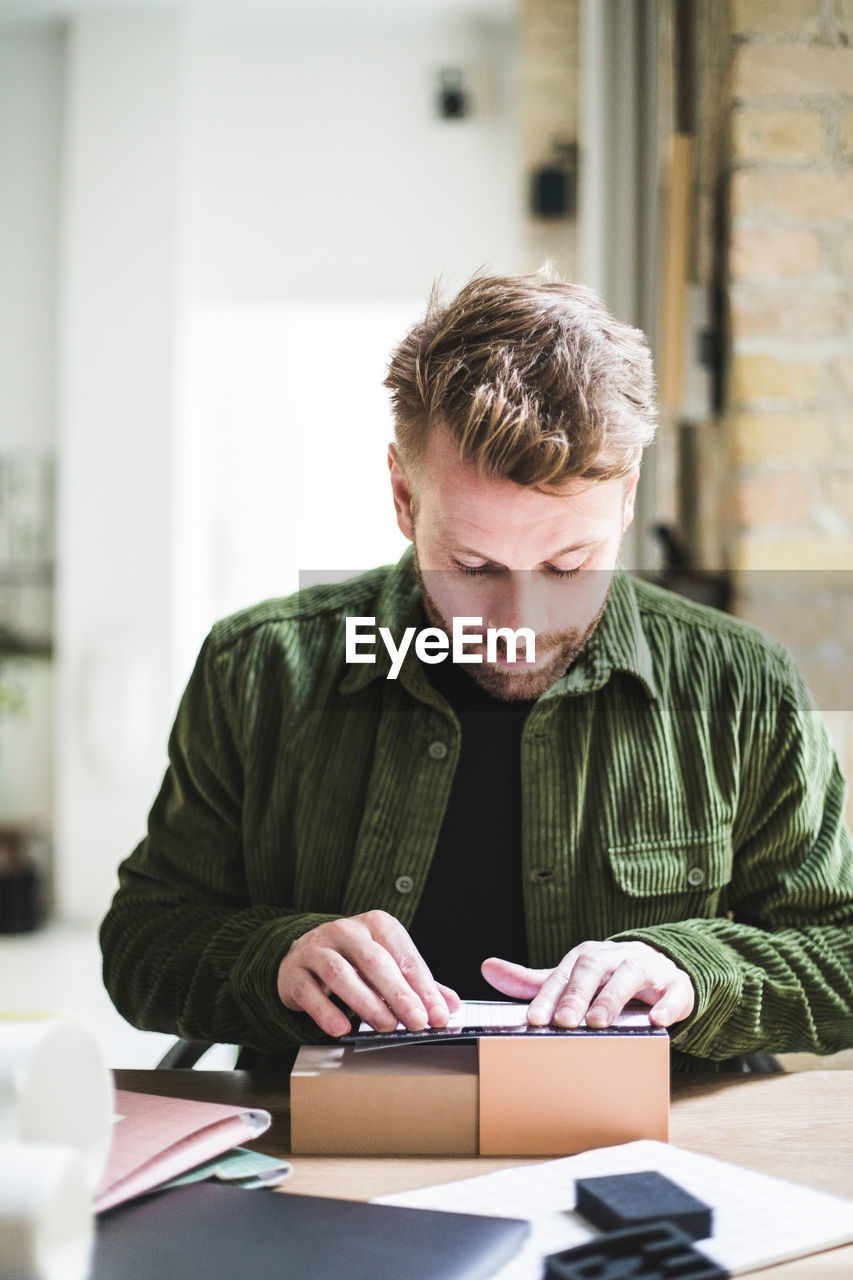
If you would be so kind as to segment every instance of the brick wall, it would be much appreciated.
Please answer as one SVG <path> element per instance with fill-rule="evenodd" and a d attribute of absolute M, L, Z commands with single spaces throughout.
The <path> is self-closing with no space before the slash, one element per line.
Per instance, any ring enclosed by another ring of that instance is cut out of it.
<path fill-rule="evenodd" d="M 724 417 L 678 424 L 672 466 L 659 467 L 657 517 L 672 520 L 699 567 L 733 570 L 735 612 L 756 622 L 791 646 L 838 743 L 849 777 L 853 773 L 853 0 L 695 0 L 695 103 L 689 279 L 709 289 L 722 283 L 730 327 Z M 526 179 L 536 166 L 554 160 L 554 143 L 575 141 L 578 121 L 579 0 L 520 0 L 519 140 Z M 527 216 L 525 266 L 533 270 L 549 257 L 567 279 L 576 272 L 575 220 L 550 221 Z M 661 151 L 664 155 L 674 122 L 671 114 L 674 0 L 662 0 L 658 11 Z"/>
<path fill-rule="evenodd" d="M 790 643 L 841 747 L 849 775 L 853 775 L 853 303 L 853 0 L 731 0 L 732 47 L 728 267 L 728 302 L 731 346 L 726 429 L 730 480 L 725 523 L 728 562 L 735 573 L 737 609 Z"/>

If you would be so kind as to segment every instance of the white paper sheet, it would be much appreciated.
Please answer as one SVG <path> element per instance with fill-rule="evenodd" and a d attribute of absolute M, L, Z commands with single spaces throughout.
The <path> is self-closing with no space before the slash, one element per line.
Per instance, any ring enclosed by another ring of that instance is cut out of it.
<path fill-rule="evenodd" d="M 502 1001 L 467 1001 L 462 1002 L 460 1009 L 451 1015 L 447 1025 L 452 1028 L 482 1027 L 526 1027 L 528 1004 Z M 614 1028 L 635 1027 L 647 1027 L 651 1026 L 647 1007 L 630 1005 L 613 1021 Z M 359 1031 L 371 1031 L 369 1024 L 361 1022 Z M 405 1030 L 404 1024 L 398 1024 L 398 1030 Z M 579 1025 L 585 1026 L 587 1021 L 584 1017 Z"/>
<path fill-rule="evenodd" d="M 734 1275 L 853 1241 L 853 1202 L 750 1171 L 664 1143 L 642 1140 L 539 1164 L 518 1167 L 435 1187 L 380 1198 L 379 1203 L 530 1219 L 533 1230 L 526 1245 L 495 1275 L 494 1280 L 541 1280 L 543 1256 L 583 1243 L 599 1233 L 573 1212 L 576 1178 L 657 1169 L 714 1209 L 713 1238 L 697 1243 L 697 1248 Z"/>

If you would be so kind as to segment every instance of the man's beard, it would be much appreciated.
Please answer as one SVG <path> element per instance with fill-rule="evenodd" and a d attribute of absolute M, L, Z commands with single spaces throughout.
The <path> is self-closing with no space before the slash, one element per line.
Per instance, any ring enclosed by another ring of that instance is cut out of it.
<path fill-rule="evenodd" d="M 460 664 L 461 669 L 491 695 L 503 700 L 535 700 L 551 688 L 572 665 L 597 627 L 606 607 L 612 583 L 612 575 L 604 598 L 595 616 L 585 629 L 574 628 L 561 632 L 540 633 L 536 637 L 536 653 L 549 652 L 549 658 L 540 668 L 514 670 L 486 662 L 484 652 L 479 654 L 483 661 Z M 445 619 L 427 588 L 415 549 L 415 571 L 428 621 L 451 638 L 453 624 Z M 497 650 L 504 657 L 508 653 L 504 637 L 497 637 Z M 469 644 L 465 649 L 468 654 L 480 652 Z"/>

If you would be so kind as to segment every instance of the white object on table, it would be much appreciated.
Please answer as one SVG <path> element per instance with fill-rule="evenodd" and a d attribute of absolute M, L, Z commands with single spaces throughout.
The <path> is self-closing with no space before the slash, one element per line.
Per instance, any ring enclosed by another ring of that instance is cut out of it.
<path fill-rule="evenodd" d="M 102 1051 L 93 1033 L 81 1022 L 53 1016 L 0 1015 L 0 1143 L 47 1143 L 67 1145 L 81 1154 L 89 1188 L 93 1192 L 102 1177 L 111 1141 L 113 1113 L 113 1081 Z"/>
<path fill-rule="evenodd" d="M 464 1000 L 457 1011 L 451 1014 L 446 1025 L 450 1028 L 484 1027 L 499 1028 L 526 1028 L 528 1004 L 503 1001 L 478 1001 Z M 614 1019 L 612 1026 L 617 1029 L 628 1027 L 651 1027 L 648 1006 L 630 1005 Z M 360 1031 L 372 1030 L 369 1023 L 361 1022 Z M 582 1028 L 587 1025 L 584 1017 L 579 1024 Z M 398 1030 L 405 1030 L 403 1023 L 398 1023 Z"/>
<path fill-rule="evenodd" d="M 9 1142 L 0 1145 L 0 1280 L 84 1280 L 89 1273 L 94 1237 L 94 1217 L 86 1170 L 82 1156 L 72 1148 L 45 1143 L 27 1144 Z"/>

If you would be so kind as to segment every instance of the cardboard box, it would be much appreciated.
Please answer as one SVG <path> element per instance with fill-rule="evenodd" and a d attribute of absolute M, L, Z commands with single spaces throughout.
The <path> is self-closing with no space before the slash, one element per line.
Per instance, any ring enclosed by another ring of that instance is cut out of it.
<path fill-rule="evenodd" d="M 345 1046 L 302 1047 L 291 1077 L 291 1150 L 296 1154 L 397 1155 L 565 1155 L 642 1138 L 669 1139 L 669 1036 L 661 1029 L 637 1034 L 579 1033 L 567 1036 L 487 1036 L 472 1044 L 424 1044 L 357 1051 Z"/>
<path fill-rule="evenodd" d="M 478 1081 L 476 1044 L 429 1044 L 359 1051 L 343 1046 L 301 1047 L 291 1077 L 291 1149 L 294 1154 L 403 1155 L 476 1155 L 478 1151 Z"/>
<path fill-rule="evenodd" d="M 595 1034 L 547 1037 L 528 1036 L 484 1038 L 479 1041 L 479 1150 L 482 1155 L 528 1155 L 559 1156 L 644 1138 L 669 1141 L 669 1036 L 663 1030 L 640 1034 Z"/>

